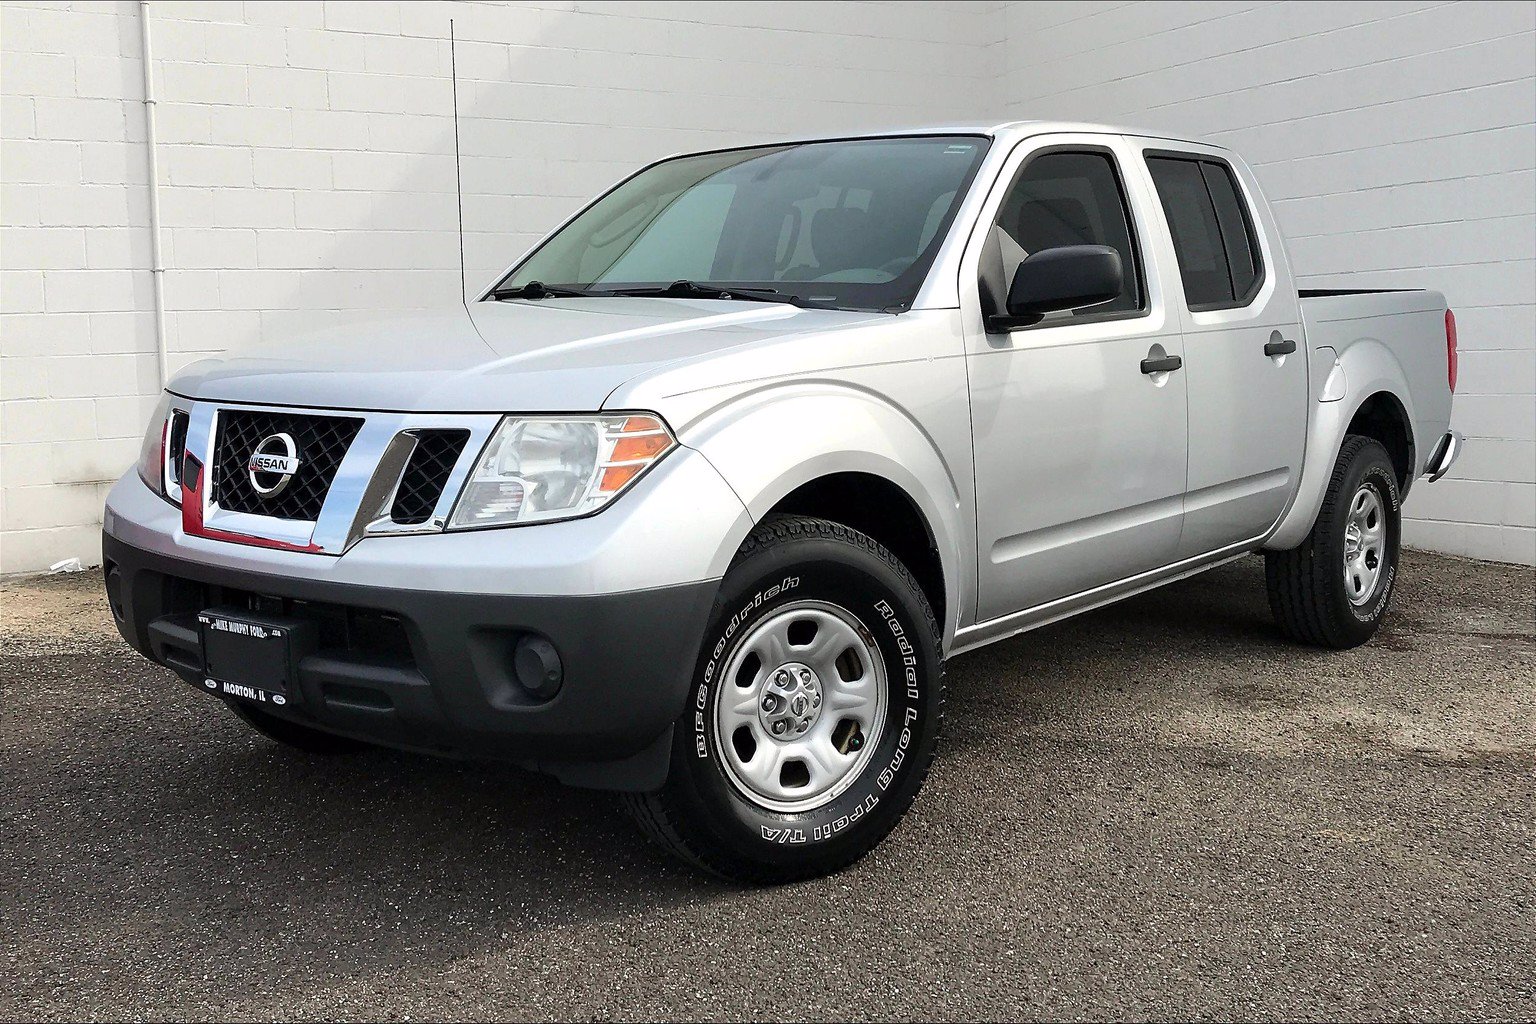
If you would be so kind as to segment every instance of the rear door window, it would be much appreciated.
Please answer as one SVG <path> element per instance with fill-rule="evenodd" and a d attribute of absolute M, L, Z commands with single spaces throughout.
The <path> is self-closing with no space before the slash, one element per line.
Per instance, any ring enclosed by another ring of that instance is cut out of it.
<path fill-rule="evenodd" d="M 1177 257 L 1188 307 L 1196 311 L 1247 306 L 1263 283 L 1263 267 L 1251 219 L 1230 166 L 1218 160 L 1188 155 L 1149 155 L 1147 163 L 1167 219 Z"/>

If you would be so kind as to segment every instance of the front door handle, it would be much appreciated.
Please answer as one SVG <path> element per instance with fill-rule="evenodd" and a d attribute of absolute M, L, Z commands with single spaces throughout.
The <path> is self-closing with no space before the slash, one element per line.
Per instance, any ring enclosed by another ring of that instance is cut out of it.
<path fill-rule="evenodd" d="M 1146 358 L 1141 361 L 1140 368 L 1143 374 L 1152 374 L 1177 370 L 1182 366 L 1182 358 L 1177 355 L 1168 355 L 1158 358 Z"/>
<path fill-rule="evenodd" d="M 1297 346 L 1295 340 L 1282 339 L 1268 342 L 1264 347 L 1264 353 L 1267 357 L 1271 357 L 1290 354 L 1296 351 Z"/>

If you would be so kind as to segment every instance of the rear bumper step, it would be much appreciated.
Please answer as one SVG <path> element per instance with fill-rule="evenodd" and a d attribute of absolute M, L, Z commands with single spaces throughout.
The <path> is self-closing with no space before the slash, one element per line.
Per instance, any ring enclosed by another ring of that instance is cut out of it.
<path fill-rule="evenodd" d="M 1438 481 L 1449 471 L 1461 453 L 1466 442 L 1460 433 L 1455 431 L 1447 431 L 1437 442 L 1426 464 L 1425 472 L 1430 482 Z"/>

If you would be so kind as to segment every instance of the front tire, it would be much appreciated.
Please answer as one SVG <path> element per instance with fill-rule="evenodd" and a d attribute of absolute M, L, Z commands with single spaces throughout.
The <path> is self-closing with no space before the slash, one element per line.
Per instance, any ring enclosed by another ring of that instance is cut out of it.
<path fill-rule="evenodd" d="M 1288 635 L 1300 642 L 1337 649 L 1353 648 L 1371 640 L 1386 613 L 1395 584 L 1400 540 L 1400 499 L 1394 465 L 1385 448 L 1375 439 L 1351 434 L 1345 439 L 1314 527 L 1302 544 L 1290 551 L 1266 552 L 1266 574 L 1270 604 L 1277 622 Z"/>
<path fill-rule="evenodd" d="M 826 520 L 787 517 L 768 520 L 750 535 L 725 576 L 695 672 L 689 707 L 676 725 L 668 779 L 658 791 L 626 797 L 626 804 L 644 833 L 664 848 L 707 871 L 740 882 L 777 883 L 836 872 L 863 856 L 894 828 L 915 798 L 932 760 L 942 713 L 942 677 L 938 623 L 911 573 L 885 548 L 859 531 Z"/>

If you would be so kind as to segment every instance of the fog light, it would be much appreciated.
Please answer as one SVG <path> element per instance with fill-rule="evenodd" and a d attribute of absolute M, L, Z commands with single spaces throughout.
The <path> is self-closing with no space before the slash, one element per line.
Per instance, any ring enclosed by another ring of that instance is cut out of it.
<path fill-rule="evenodd" d="M 518 642 L 514 655 L 514 668 L 517 679 L 522 688 L 539 701 L 553 699 L 563 683 L 563 669 L 558 652 L 552 643 L 543 637 L 525 636 Z"/>

